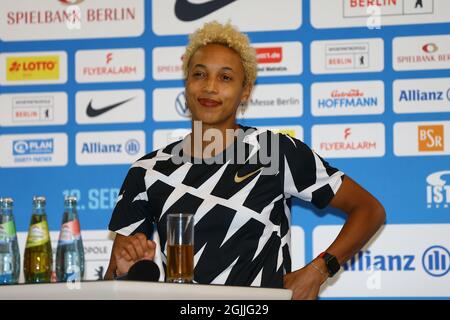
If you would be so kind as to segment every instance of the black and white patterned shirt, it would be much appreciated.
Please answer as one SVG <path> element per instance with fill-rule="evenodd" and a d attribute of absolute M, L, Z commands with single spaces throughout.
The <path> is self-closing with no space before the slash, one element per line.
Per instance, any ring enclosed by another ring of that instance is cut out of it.
<path fill-rule="evenodd" d="M 217 157 L 223 160 L 212 164 L 197 163 L 193 158 L 181 163 L 174 161 L 174 151 L 183 142 L 179 141 L 144 156 L 132 165 L 122 186 L 109 226 L 110 230 L 126 236 L 142 232 L 158 244 L 155 260 L 161 271 L 160 281 L 164 281 L 166 255 L 166 217 L 168 213 L 188 212 L 195 213 L 194 282 L 204 284 L 218 284 L 283 288 L 283 275 L 291 271 L 290 240 L 290 227 L 291 223 L 290 200 L 292 196 L 311 202 L 319 209 L 327 206 L 342 183 L 343 173 L 332 167 L 301 141 L 282 134 L 275 134 L 269 131 L 240 126 L 247 133 L 230 147 L 236 149 L 239 144 L 245 151 L 245 163 L 234 161 L 236 157 L 227 160 L 226 151 Z M 260 160 L 262 135 L 277 139 L 277 151 L 270 154 L 277 157 L 277 169 L 270 174 L 264 173 L 269 165 Z"/>

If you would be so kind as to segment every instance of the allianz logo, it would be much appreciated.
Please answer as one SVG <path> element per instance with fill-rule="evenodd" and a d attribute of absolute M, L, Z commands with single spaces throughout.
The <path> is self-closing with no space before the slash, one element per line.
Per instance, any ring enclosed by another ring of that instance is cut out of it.
<path fill-rule="evenodd" d="M 427 183 L 426 189 L 427 207 L 430 208 L 448 208 L 450 204 L 450 170 L 445 170 L 430 174 L 426 179 Z M 446 177 L 446 180 L 443 178 Z"/>
<path fill-rule="evenodd" d="M 52 154 L 54 151 L 54 138 L 48 139 L 36 139 L 14 140 L 12 144 L 13 155 L 17 156 L 21 155 L 42 154 Z"/>
<path fill-rule="evenodd" d="M 446 247 L 439 245 L 433 245 L 425 250 L 421 257 L 413 254 L 375 255 L 370 250 L 361 251 L 349 261 L 343 265 L 343 269 L 348 272 L 363 271 L 398 271 L 409 272 L 416 271 L 418 262 L 427 274 L 434 277 L 441 277 L 446 275 L 450 270 L 450 252 Z"/>
<path fill-rule="evenodd" d="M 442 91 L 425 91 L 417 89 L 418 90 L 401 90 L 400 93 L 399 100 L 400 102 L 405 101 L 403 102 L 414 101 L 443 101 L 445 100 L 450 101 L 450 87 L 446 92 Z"/>
<path fill-rule="evenodd" d="M 141 145 L 139 141 L 135 139 L 130 139 L 123 143 L 112 143 L 92 142 L 83 142 L 81 152 L 83 154 L 120 154 L 125 152 L 130 155 L 135 155 L 139 153 Z"/>

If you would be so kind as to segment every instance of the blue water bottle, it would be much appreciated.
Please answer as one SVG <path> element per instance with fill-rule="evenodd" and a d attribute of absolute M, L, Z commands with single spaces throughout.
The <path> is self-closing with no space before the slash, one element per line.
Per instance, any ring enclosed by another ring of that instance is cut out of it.
<path fill-rule="evenodd" d="M 0 198 L 0 284 L 14 284 L 18 283 L 20 272 L 20 256 L 13 213 L 13 199 L 9 198 Z"/>

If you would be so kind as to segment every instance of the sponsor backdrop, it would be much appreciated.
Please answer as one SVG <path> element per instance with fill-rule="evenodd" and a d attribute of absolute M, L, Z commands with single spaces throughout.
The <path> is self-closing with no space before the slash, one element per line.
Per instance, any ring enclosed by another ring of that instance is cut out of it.
<path fill-rule="evenodd" d="M 63 197 L 70 194 L 78 197 L 80 219 L 87 260 L 87 279 L 100 279 L 106 270 L 112 242 L 107 226 L 121 185 L 131 163 L 146 153 L 183 137 L 190 130 L 189 114 L 186 108 L 180 64 L 188 34 L 209 20 L 230 21 L 248 34 L 258 52 L 259 74 L 248 110 L 238 120 L 243 124 L 284 132 L 303 140 L 331 163 L 350 175 L 381 200 L 387 211 L 387 224 L 366 247 L 347 263 L 337 277 L 329 281 L 320 294 L 322 298 L 450 297 L 450 2 L 446 0 L 175 0 L 132 0 L 120 1 L 98 0 L 19 0 L 0 2 L 0 196 L 14 197 L 14 212 L 22 252 L 30 219 L 32 195 L 46 195 L 49 224 L 55 249 L 63 211 Z M 329 245 L 344 222 L 344 216 L 332 210 L 318 211 L 299 201 L 294 203 L 292 213 L 292 246 L 294 267 L 301 267 Z"/>

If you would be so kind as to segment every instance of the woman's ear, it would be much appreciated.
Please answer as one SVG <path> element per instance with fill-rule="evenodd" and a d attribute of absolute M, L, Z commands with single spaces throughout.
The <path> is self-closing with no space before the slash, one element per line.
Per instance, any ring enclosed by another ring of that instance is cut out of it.
<path fill-rule="evenodd" d="M 251 94 L 253 87 L 253 85 L 251 84 L 247 84 L 244 86 L 243 93 L 241 99 L 241 104 L 246 104 Z"/>

